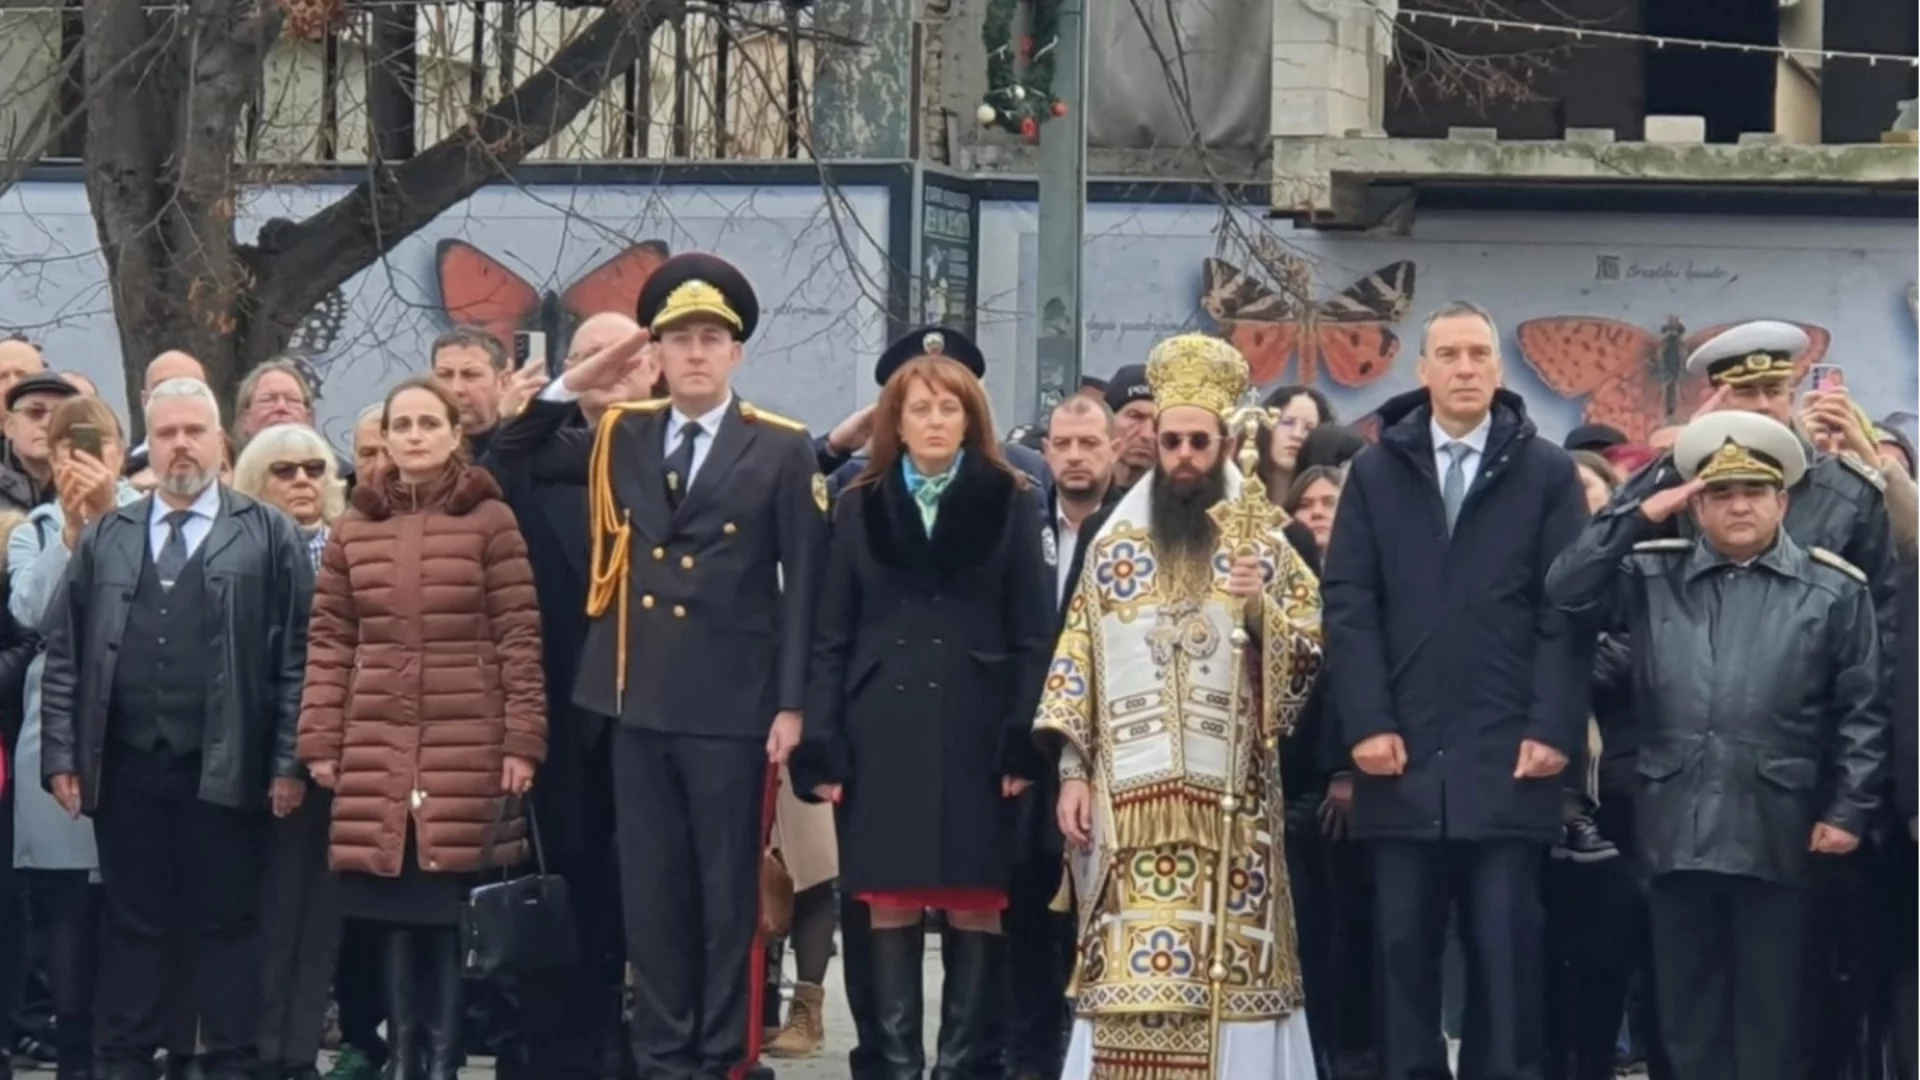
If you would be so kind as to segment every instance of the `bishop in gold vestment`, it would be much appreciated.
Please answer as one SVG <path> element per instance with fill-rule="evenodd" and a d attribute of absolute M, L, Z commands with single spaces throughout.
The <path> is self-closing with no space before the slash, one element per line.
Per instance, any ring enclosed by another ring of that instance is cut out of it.
<path fill-rule="evenodd" d="M 1077 902 L 1078 959 L 1073 988 L 1076 1019 L 1062 1080 L 1210 1080 L 1209 1065 L 1230 1080 L 1306 1080 L 1314 1076 L 1286 863 L 1277 759 L 1321 663 L 1319 584 L 1275 524 L 1252 548 L 1237 550 L 1203 522 L 1212 505 L 1240 494 L 1241 478 L 1226 457 L 1224 423 L 1196 426 L 1196 407 L 1223 421 L 1246 384 L 1245 363 L 1227 343 L 1188 334 L 1157 347 L 1147 371 L 1161 409 L 1159 467 L 1126 495 L 1090 544 L 1036 716 L 1036 735 L 1060 746 L 1063 809 L 1076 780 L 1091 799 L 1090 846 L 1070 848 L 1069 867 Z M 1236 610 L 1226 586 L 1236 557 L 1257 555 L 1266 586 L 1245 605 L 1252 639 L 1236 666 L 1230 639 Z M 1217 867 L 1224 851 L 1230 860 L 1225 925 L 1218 925 Z M 1219 801 L 1230 791 L 1243 800 L 1231 836 L 1224 835 Z M 1218 936 L 1223 934 L 1227 979 L 1218 991 L 1208 979 Z M 1220 1047 L 1211 1047 L 1214 993 L 1223 995 Z"/>

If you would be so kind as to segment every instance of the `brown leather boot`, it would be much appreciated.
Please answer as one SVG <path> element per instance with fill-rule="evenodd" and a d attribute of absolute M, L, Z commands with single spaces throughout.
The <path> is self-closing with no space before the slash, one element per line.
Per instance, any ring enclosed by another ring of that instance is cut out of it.
<path fill-rule="evenodd" d="M 818 985 L 800 983 L 795 986 L 787 1024 L 764 1048 L 764 1054 L 774 1058 L 809 1058 L 820 1051 L 824 1040 L 824 988 Z"/>

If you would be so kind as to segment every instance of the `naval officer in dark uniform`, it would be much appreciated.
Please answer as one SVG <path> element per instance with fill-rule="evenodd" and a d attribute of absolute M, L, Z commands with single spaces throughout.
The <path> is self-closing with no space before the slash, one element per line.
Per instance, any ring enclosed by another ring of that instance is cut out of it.
<path fill-rule="evenodd" d="M 1795 1080 L 1800 1076 L 1838 1077 L 1838 1069 L 1808 1073 L 1802 1063 L 1802 1006 L 1815 1004 L 1801 978 L 1810 915 L 1812 863 L 1857 850 L 1878 812 L 1888 753 L 1888 710 L 1880 685 L 1881 648 L 1863 573 L 1823 547 L 1800 545 L 1781 526 L 1791 490 L 1807 468 L 1804 448 L 1790 428 L 1761 416 L 1728 410 L 1705 415 L 1686 426 L 1672 452 L 1685 483 L 1649 496 L 1633 514 L 1596 517 L 1555 561 L 1545 582 L 1549 596 L 1590 631 L 1622 633 L 1631 643 L 1636 710 L 1644 729 L 1637 762 L 1636 845 L 1646 864 L 1660 1027 L 1676 1075 L 1689 1080 Z M 1647 538 L 1685 508 L 1697 517 L 1696 538 Z"/>
<path fill-rule="evenodd" d="M 708 254 L 686 253 L 662 263 L 642 290 L 636 314 L 644 330 L 585 359 L 542 393 L 503 435 L 516 443 L 564 445 L 588 486 L 592 538 L 591 625 L 574 694 L 576 704 L 620 721 L 613 749 L 617 838 L 628 949 L 636 976 L 632 1040 L 642 1080 L 723 1080 L 748 1061 L 750 981 L 759 977 L 756 935 L 767 771 L 798 744 L 814 598 L 827 536 L 826 491 L 805 426 L 740 401 L 730 384 L 759 316 L 754 290 L 734 267 Z M 564 427 L 579 392 L 614 385 L 635 367 L 648 346 L 661 366 L 669 396 L 612 406 L 595 431 Z"/>
<path fill-rule="evenodd" d="M 1858 852 L 1832 853 L 1809 864 L 1811 886 L 1807 1003 L 1801 1018 L 1806 1027 L 1804 1080 L 1828 1080 L 1878 1053 L 1872 1042 L 1883 980 L 1889 977 L 1876 897 L 1884 894 L 1876 840 L 1890 822 L 1877 821 Z M 1783 530 L 1797 545 L 1833 552 L 1863 573 L 1883 643 L 1898 640 L 1899 613 L 1895 547 L 1884 495 L 1885 482 L 1876 469 L 1847 456 L 1818 452 L 1800 435 L 1806 470 L 1788 486 Z M 1761 320 L 1739 324 L 1705 341 L 1687 360 L 1687 372 L 1707 378 L 1718 409 L 1757 413 L 1794 429 L 1794 393 L 1811 339 L 1792 323 Z M 1637 513 L 1645 501 L 1684 482 L 1670 454 L 1629 480 L 1599 517 Z M 1677 514 L 1653 535 L 1692 538 L 1699 530 L 1687 514 Z M 1882 650 L 1881 693 L 1893 686 L 1893 650 Z"/>

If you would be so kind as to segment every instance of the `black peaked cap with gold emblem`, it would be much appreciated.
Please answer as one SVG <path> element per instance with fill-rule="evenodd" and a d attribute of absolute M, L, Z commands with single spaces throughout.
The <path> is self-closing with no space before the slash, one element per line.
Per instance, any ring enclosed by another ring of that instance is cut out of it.
<path fill-rule="evenodd" d="M 986 363 L 984 355 L 973 340 L 960 331 L 938 326 L 927 326 L 910 331 L 891 344 L 878 360 L 874 373 L 876 383 L 884 387 L 898 370 L 911 361 L 922 357 L 935 356 L 955 361 L 968 369 L 977 378 L 984 378 Z"/>
<path fill-rule="evenodd" d="M 1711 412 L 1689 423 L 1680 434 L 1673 452 L 1674 463 L 1684 481 L 1697 479 L 1709 485 L 1732 483 L 1757 483 L 1791 489 L 1806 473 L 1807 457 L 1798 435 L 1770 417 L 1750 412 L 1726 410 Z"/>
<path fill-rule="evenodd" d="M 724 324 L 740 342 L 749 339 L 757 326 L 759 310 L 756 294 L 744 275 L 730 263 L 714 255 L 698 252 L 686 252 L 667 259 L 653 272 L 641 290 L 636 307 L 636 320 L 655 335 L 675 324 L 693 318 L 705 318 Z"/>
<path fill-rule="evenodd" d="M 1689 374 L 1704 375 L 1713 386 L 1739 385 L 1766 380 L 1792 378 L 1798 356 L 1810 347 L 1810 338 L 1804 330 L 1794 324 L 1771 320 L 1755 320 L 1733 326 L 1702 343 L 1687 359 L 1685 366 Z"/>

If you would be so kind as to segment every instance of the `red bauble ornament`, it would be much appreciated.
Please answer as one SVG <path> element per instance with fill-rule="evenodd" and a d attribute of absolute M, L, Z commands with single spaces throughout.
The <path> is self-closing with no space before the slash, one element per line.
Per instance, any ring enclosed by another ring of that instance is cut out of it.
<path fill-rule="evenodd" d="M 1037 121 L 1033 116 L 1022 117 L 1020 125 L 1020 134 L 1030 142 L 1037 141 L 1038 125 Z"/>
<path fill-rule="evenodd" d="M 1068 112 L 1068 108 L 1065 101 L 1055 100 L 1051 103 L 1050 110 L 1052 115 L 1056 118 L 1061 118 L 1066 116 Z"/>

